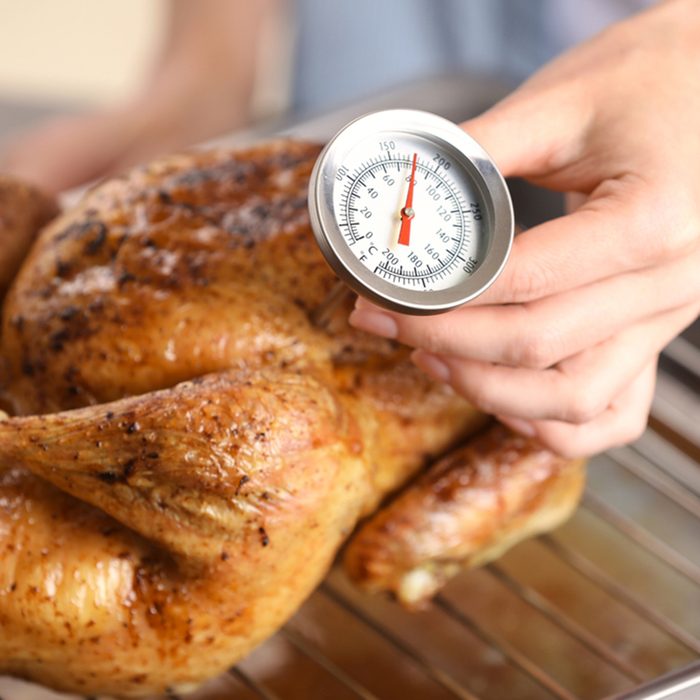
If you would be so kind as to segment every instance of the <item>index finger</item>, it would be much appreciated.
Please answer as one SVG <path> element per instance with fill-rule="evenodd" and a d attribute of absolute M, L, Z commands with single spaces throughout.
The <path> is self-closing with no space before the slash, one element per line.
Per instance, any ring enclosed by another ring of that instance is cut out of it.
<path fill-rule="evenodd" d="M 654 265 L 676 256 L 680 251 L 675 249 L 672 236 L 665 232 L 668 221 L 658 221 L 658 228 L 645 209 L 632 197 L 626 199 L 616 198 L 594 200 L 571 214 L 543 223 L 516 236 L 508 262 L 501 274 L 491 287 L 469 304 L 474 305 L 521 303 L 564 292 L 621 273 Z"/>

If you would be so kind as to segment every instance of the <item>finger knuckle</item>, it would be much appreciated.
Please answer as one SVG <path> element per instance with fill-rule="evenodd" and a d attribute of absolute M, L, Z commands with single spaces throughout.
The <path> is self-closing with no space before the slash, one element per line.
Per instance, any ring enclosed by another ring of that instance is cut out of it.
<path fill-rule="evenodd" d="M 587 456 L 587 452 L 585 448 L 577 445 L 572 441 L 561 440 L 551 449 L 561 457 L 568 460 L 576 459 Z"/>
<path fill-rule="evenodd" d="M 491 414 L 495 412 L 494 404 L 491 396 L 483 390 L 471 391 L 467 397 L 475 407 L 484 413 Z"/>
<path fill-rule="evenodd" d="M 671 205 L 665 208 L 663 218 L 657 213 L 648 211 L 648 205 L 629 219 L 628 226 L 629 239 L 632 243 L 632 253 L 635 263 L 640 266 L 647 266 L 674 259 L 697 243 L 699 231 L 697 224 L 698 215 L 694 214 L 691 203 L 684 201 L 683 196 L 678 193 L 669 194 L 667 198 Z"/>
<path fill-rule="evenodd" d="M 540 336 L 536 336 L 520 340 L 513 349 L 512 354 L 514 360 L 513 364 L 519 366 L 526 368 L 539 370 L 547 368 L 551 365 L 551 352 L 545 341 Z"/>
<path fill-rule="evenodd" d="M 477 379 L 462 375 L 458 383 L 457 390 L 465 398 L 475 407 L 483 412 L 488 414 L 496 412 L 496 407 L 492 391 L 488 382 L 484 380 L 484 377 Z"/>
<path fill-rule="evenodd" d="M 428 319 L 419 319 L 413 320 L 411 331 L 403 341 L 432 353 L 448 353 L 454 350 L 457 335 L 454 320 L 445 315 L 433 317 Z"/>
<path fill-rule="evenodd" d="M 585 456 L 585 450 L 574 438 L 569 431 L 559 430 L 555 432 L 542 431 L 538 437 L 541 443 L 548 449 L 565 459 L 576 459 Z"/>
<path fill-rule="evenodd" d="M 560 339 L 557 332 L 551 327 L 533 329 L 516 340 L 510 348 L 510 354 L 514 365 L 536 370 L 543 370 L 552 366 L 560 359 L 559 354 Z"/>
<path fill-rule="evenodd" d="M 685 226 L 669 224 L 648 230 L 640 237 L 639 250 L 640 262 L 645 265 L 649 265 L 660 262 L 667 261 L 674 258 L 681 253 L 688 243 L 689 237 L 684 230 Z"/>
<path fill-rule="evenodd" d="M 534 260 L 528 260 L 528 264 L 524 266 L 517 266 L 512 273 L 511 285 L 513 301 L 521 303 L 541 298 L 550 294 L 553 284 L 553 274 L 549 267 L 545 265 L 542 261 Z"/>
<path fill-rule="evenodd" d="M 621 435 L 621 444 L 627 444 L 635 441 L 641 437 L 647 428 L 648 422 L 648 417 L 646 412 L 634 412 L 636 413 L 628 418 Z"/>
<path fill-rule="evenodd" d="M 606 399 L 593 391 L 584 387 L 572 392 L 568 399 L 568 403 L 564 410 L 562 419 L 569 423 L 579 425 L 587 423 L 591 421 L 606 409 L 608 405 Z"/>

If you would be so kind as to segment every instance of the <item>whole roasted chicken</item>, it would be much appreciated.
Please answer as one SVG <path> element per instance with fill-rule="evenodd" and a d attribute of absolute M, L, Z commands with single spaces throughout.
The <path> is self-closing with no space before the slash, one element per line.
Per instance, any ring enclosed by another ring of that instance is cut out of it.
<path fill-rule="evenodd" d="M 462 399 L 419 374 L 400 345 L 351 330 L 345 305 L 321 328 L 312 323 L 313 312 L 336 283 L 310 234 L 306 203 L 307 181 L 319 147 L 298 142 L 282 141 L 237 152 L 209 152 L 172 157 L 100 185 L 42 231 L 7 295 L 2 309 L 0 418 L 0 670 L 68 691 L 132 696 L 193 685 L 229 667 L 284 623 L 324 576 L 339 549 L 363 516 L 370 516 L 348 545 L 344 556 L 349 575 L 369 589 L 393 591 L 406 605 L 418 605 L 461 566 L 485 562 L 523 537 L 555 526 L 574 509 L 583 481 L 582 463 L 560 459 L 532 442 L 492 425 Z M 6 286 L 36 229 L 53 214 L 51 203 L 20 185 L 0 180 L 0 291 Z M 372 511 L 425 467 L 430 467 L 374 516 Z M 477 429 L 483 432 L 454 449 Z"/>

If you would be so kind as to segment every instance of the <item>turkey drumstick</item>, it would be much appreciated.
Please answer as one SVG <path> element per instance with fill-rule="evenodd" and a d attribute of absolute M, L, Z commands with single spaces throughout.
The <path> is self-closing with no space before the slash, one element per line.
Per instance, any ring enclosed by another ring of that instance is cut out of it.
<path fill-rule="evenodd" d="M 567 460 L 550 452 L 535 441 L 516 434 L 500 424 L 494 425 L 432 466 L 415 484 L 401 492 L 395 500 L 376 514 L 354 534 L 344 558 L 345 568 L 353 582 L 372 592 L 384 591 L 393 593 L 407 607 L 419 607 L 435 594 L 446 581 L 465 567 L 482 565 L 498 557 L 519 541 L 554 528 L 570 516 L 580 497 L 584 481 L 583 460 Z"/>
<path fill-rule="evenodd" d="M 132 696 L 187 685 L 221 672 L 280 626 L 293 613 L 327 570 L 337 549 L 365 506 L 370 485 L 357 446 L 356 428 L 331 393 L 310 377 L 271 371 L 255 374 L 240 371 L 215 375 L 146 396 L 55 415 L 0 420 L 0 669 L 68 690 Z M 77 498 L 63 495 L 41 481 L 46 479 Z M 42 478 L 28 476 L 26 468 Z"/>
<path fill-rule="evenodd" d="M 340 530 L 353 524 L 367 498 L 370 485 L 358 456 L 364 450 L 356 423 L 335 396 L 312 376 L 269 370 L 250 373 L 240 370 L 211 375 L 164 390 L 108 404 L 49 415 L 12 418 L 0 422 L 0 464 L 8 468 L 17 463 L 72 496 L 93 505 L 173 554 L 206 564 L 250 540 L 267 545 L 281 523 L 286 533 L 305 517 L 304 508 L 316 509 L 330 491 L 346 494 L 337 506 Z"/>

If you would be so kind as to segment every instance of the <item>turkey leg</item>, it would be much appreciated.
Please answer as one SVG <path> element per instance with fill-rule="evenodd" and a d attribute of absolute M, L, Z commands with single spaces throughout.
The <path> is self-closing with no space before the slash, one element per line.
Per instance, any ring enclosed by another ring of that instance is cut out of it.
<path fill-rule="evenodd" d="M 204 562 L 220 556 L 227 543 L 239 545 L 251 538 L 259 542 L 288 520 L 345 483 L 347 491 L 337 504 L 339 528 L 351 527 L 368 495 L 368 484 L 358 452 L 359 439 L 348 414 L 330 391 L 314 378 L 270 369 L 256 373 L 237 371 L 212 375 L 165 390 L 100 406 L 47 415 L 11 418 L 0 423 L 0 465 L 19 464 L 67 493 L 93 505 L 169 551 Z"/>
<path fill-rule="evenodd" d="M 392 592 L 406 607 L 420 607 L 450 578 L 464 568 L 481 565 L 499 557 L 508 549 L 524 539 L 555 528 L 570 516 L 578 503 L 585 479 L 584 460 L 566 460 L 544 448 L 534 440 L 517 435 L 500 424 L 494 424 L 470 442 L 441 459 L 386 507 L 369 519 L 349 543 L 344 560 L 346 570 L 355 583 L 368 590 Z"/>

